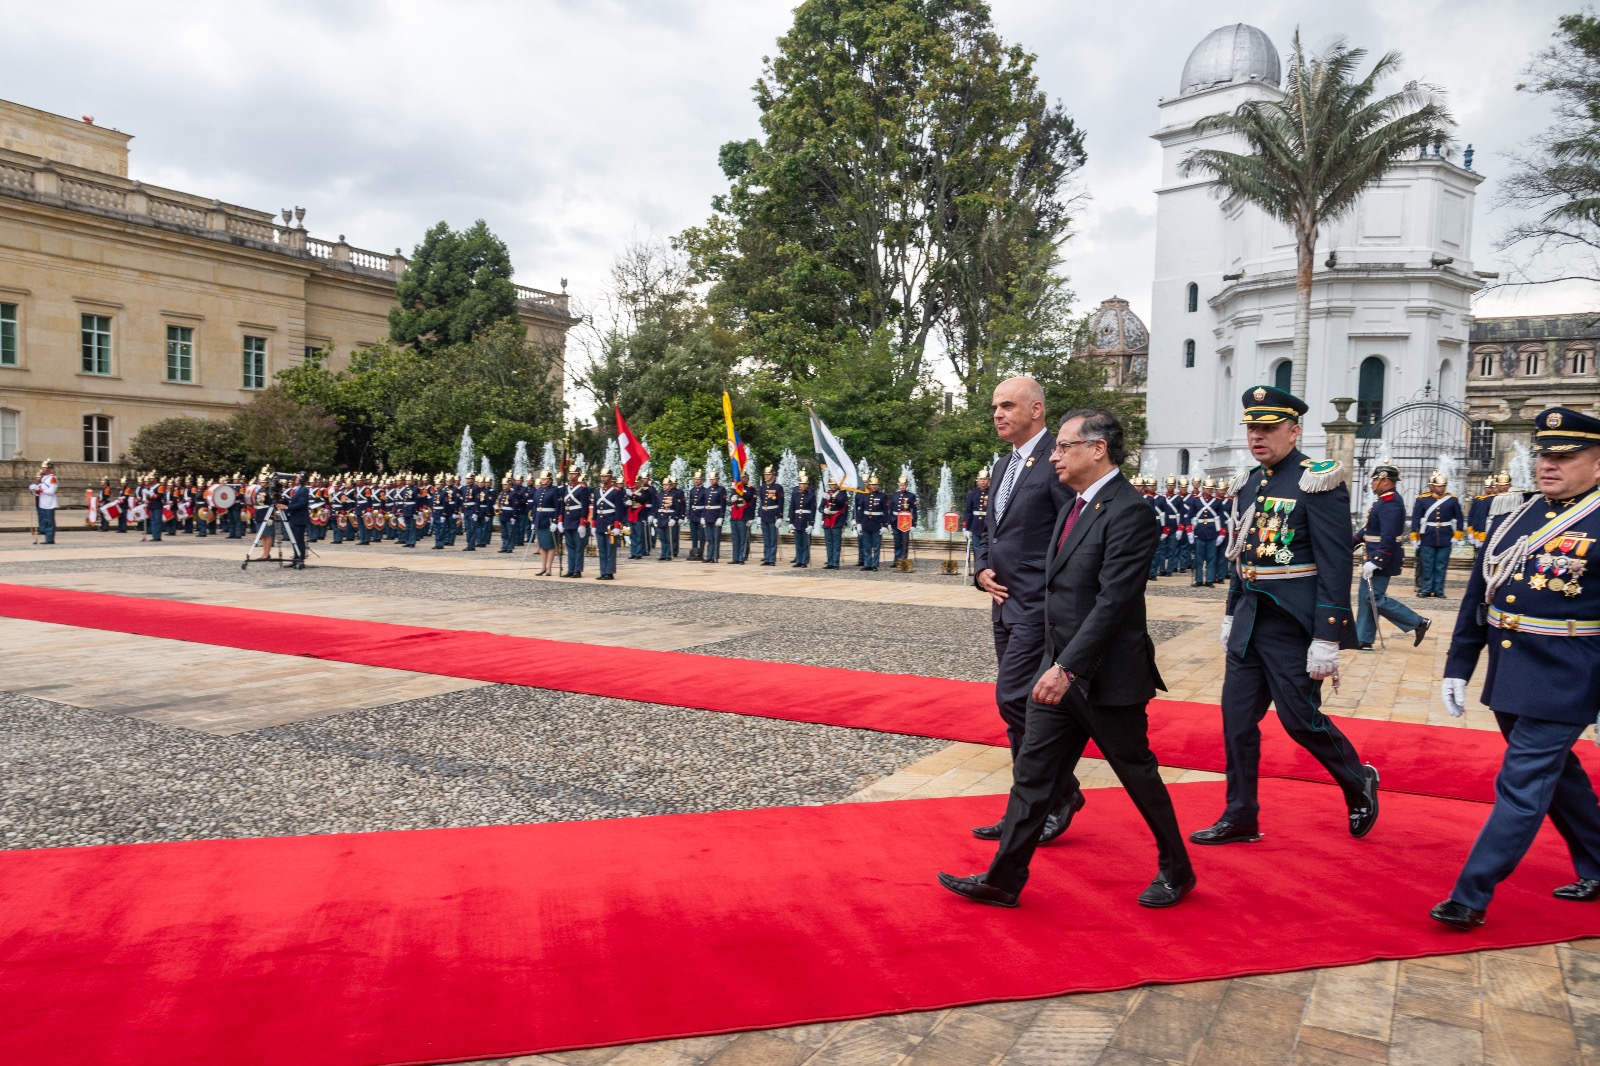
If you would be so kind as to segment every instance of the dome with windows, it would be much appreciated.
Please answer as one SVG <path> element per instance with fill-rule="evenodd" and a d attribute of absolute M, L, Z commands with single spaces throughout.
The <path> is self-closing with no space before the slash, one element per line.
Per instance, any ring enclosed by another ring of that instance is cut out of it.
<path fill-rule="evenodd" d="M 1279 87 L 1281 82 L 1281 66 L 1277 50 L 1264 32 L 1252 26 L 1240 23 L 1218 28 L 1207 35 L 1192 51 L 1184 67 L 1180 87 L 1180 95 L 1189 95 L 1222 85 L 1254 82 Z"/>
<path fill-rule="evenodd" d="M 1131 309 L 1128 300 L 1113 296 L 1102 303 L 1089 319 L 1090 337 L 1089 354 L 1100 356 L 1110 356 L 1149 353 L 1149 335 L 1145 325 Z"/>

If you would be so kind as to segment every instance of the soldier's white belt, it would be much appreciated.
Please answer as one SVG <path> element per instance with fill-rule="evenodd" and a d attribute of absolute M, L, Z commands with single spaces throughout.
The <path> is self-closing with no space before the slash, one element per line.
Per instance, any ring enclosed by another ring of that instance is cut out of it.
<path fill-rule="evenodd" d="M 1372 535 L 1368 534 L 1363 536 L 1364 542 L 1371 543 L 1381 542 L 1384 538 L 1380 535 Z"/>
<path fill-rule="evenodd" d="M 1265 566 L 1241 566 L 1240 571 L 1241 577 L 1247 581 L 1264 581 L 1279 580 L 1302 577 L 1315 574 L 1317 570 L 1316 564 L 1305 564 L 1301 565 Z"/>
<path fill-rule="evenodd" d="M 1600 636 L 1600 621 L 1565 619 L 1551 619 L 1508 613 L 1496 607 L 1489 607 L 1488 621 L 1491 626 L 1505 630 L 1533 633 L 1537 635 L 1558 636 Z"/>

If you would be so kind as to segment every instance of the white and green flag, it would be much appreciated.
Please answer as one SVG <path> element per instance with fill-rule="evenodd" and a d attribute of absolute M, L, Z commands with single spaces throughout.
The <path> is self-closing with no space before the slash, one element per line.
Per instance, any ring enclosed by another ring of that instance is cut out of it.
<path fill-rule="evenodd" d="M 841 487 L 849 491 L 861 492 L 863 488 L 856 467 L 835 435 L 816 415 L 814 411 L 808 408 L 815 450 L 826 477 L 830 481 L 836 479 Z"/>

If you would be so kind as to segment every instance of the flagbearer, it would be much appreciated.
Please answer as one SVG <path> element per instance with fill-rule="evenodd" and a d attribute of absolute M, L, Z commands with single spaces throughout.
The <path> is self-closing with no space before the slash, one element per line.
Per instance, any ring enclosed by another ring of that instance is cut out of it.
<path fill-rule="evenodd" d="M 637 477 L 635 485 L 628 494 L 627 519 L 630 531 L 630 559 L 644 559 L 649 551 L 649 529 L 657 497 L 654 489 L 649 482 L 649 478 L 641 473 Z"/>
<path fill-rule="evenodd" d="M 1593 903 L 1600 900 L 1600 807 L 1590 778 L 1572 750 L 1600 708 L 1600 576 L 1586 573 L 1600 539 L 1600 419 L 1558 406 L 1537 415 L 1532 443 L 1538 491 L 1523 502 L 1519 493 L 1502 496 L 1492 510 L 1485 545 L 1471 573 L 1458 615 L 1441 683 L 1442 700 L 1452 717 L 1464 715 L 1467 685 L 1486 646 L 1489 656 L 1481 701 L 1491 709 L 1507 744 L 1497 779 L 1495 802 L 1448 898 L 1431 909 L 1433 919 L 1465 931 L 1482 924 L 1496 887 L 1513 871 L 1532 844 L 1547 815 L 1565 840 L 1578 880 L 1552 890 L 1558 900 Z"/>
<path fill-rule="evenodd" d="M 742 477 L 737 477 L 729 495 L 729 525 L 732 538 L 731 565 L 743 565 L 747 562 L 749 551 L 749 534 L 750 522 L 755 506 L 756 491 L 746 484 Z"/>
<path fill-rule="evenodd" d="M 825 541 L 826 569 L 839 570 L 841 563 L 843 534 L 850 517 L 849 493 L 841 487 L 837 476 L 830 476 L 828 480 L 829 490 L 821 501 L 820 510 Z"/>
<path fill-rule="evenodd" d="M 655 516 L 660 547 L 659 561 L 669 561 L 675 558 L 680 550 L 679 537 L 680 525 L 686 514 L 687 505 L 684 491 L 678 487 L 674 478 L 669 476 L 664 479 L 662 492 Z"/>
<path fill-rule="evenodd" d="M 757 509 L 763 541 L 763 557 L 761 566 L 776 566 L 779 535 L 777 531 L 784 514 L 784 489 L 778 484 L 774 468 L 769 465 L 764 470 L 764 481 L 757 491 Z"/>
<path fill-rule="evenodd" d="M 1436 472 L 1429 478 L 1429 494 L 1419 496 L 1414 503 L 1412 515 L 1412 540 L 1417 543 L 1418 595 L 1424 597 L 1443 597 L 1446 572 L 1452 544 L 1462 536 L 1464 517 L 1458 498 L 1447 492 L 1448 481 L 1444 473 Z"/>
<path fill-rule="evenodd" d="M 1378 616 L 1386 619 L 1405 632 L 1414 634 L 1414 647 L 1420 644 L 1432 622 L 1386 594 L 1390 579 L 1400 574 L 1403 557 L 1401 542 L 1405 525 L 1405 507 L 1395 491 L 1400 474 L 1398 468 L 1385 462 L 1375 467 L 1370 481 L 1374 502 L 1368 513 L 1364 528 L 1356 534 L 1355 547 L 1366 551 L 1358 594 L 1357 639 L 1361 650 L 1370 650 L 1377 638 Z"/>
<path fill-rule="evenodd" d="M 893 526 L 894 568 L 900 570 L 910 570 L 910 551 L 912 532 L 918 523 L 920 515 L 917 494 L 909 489 L 907 477 L 903 476 L 898 481 L 897 490 L 892 499 Z"/>
<path fill-rule="evenodd" d="M 789 520 L 793 532 L 795 555 L 792 566 L 798 568 L 808 568 L 811 534 L 817 508 L 816 495 L 810 484 L 808 473 L 802 470 L 796 487 L 790 496 Z"/>

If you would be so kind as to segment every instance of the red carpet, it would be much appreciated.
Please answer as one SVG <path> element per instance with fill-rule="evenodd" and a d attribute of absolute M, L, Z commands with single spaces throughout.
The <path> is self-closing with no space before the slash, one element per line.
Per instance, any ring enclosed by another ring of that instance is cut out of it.
<path fill-rule="evenodd" d="M 1426 909 L 1445 895 L 1485 812 L 1481 806 L 1424 797 L 1392 796 L 1372 837 L 1351 841 L 1337 792 L 1328 786 L 1272 780 L 1263 784 L 1266 842 L 1195 852 L 1201 887 L 1174 911 L 1143 911 L 1133 899 L 1154 871 L 1154 846 L 1121 790 L 1095 790 L 1066 842 L 1042 851 L 1020 910 L 972 906 L 936 886 L 936 871 L 977 871 L 993 852 L 966 831 L 996 813 L 993 797 L 832 806 L 546 825 L 0 852 L 0 1062 L 34 1064 L 347 1064 L 440 1062 L 928 1009 L 970 1003 L 1570 940 L 1600 934 L 1600 906 L 1556 902 L 1548 890 L 1572 877 L 1557 836 L 1548 830 L 1496 900 L 1487 927 L 1465 936 L 1428 921 Z M 1206 824 L 1222 803 L 1218 782 L 1174 787 L 1183 826 Z"/>
<path fill-rule="evenodd" d="M 935 678 L 600 646 L 468 631 L 446 630 L 0 583 L 0 615 L 119 632 L 709 710 L 996 745 L 1006 743 L 989 684 Z M 1497 733 L 1340 717 L 1339 723 L 1366 760 L 1380 768 L 1384 789 L 1483 802 L 1490 802 L 1504 744 Z M 1220 772 L 1226 768 L 1217 706 L 1157 699 L 1151 706 L 1151 745 L 1163 765 Z M 1264 724 L 1262 775 L 1328 782 L 1323 768 L 1285 735 L 1271 714 Z M 1592 773 L 1600 778 L 1600 750 L 1585 742 L 1577 749 Z"/>

